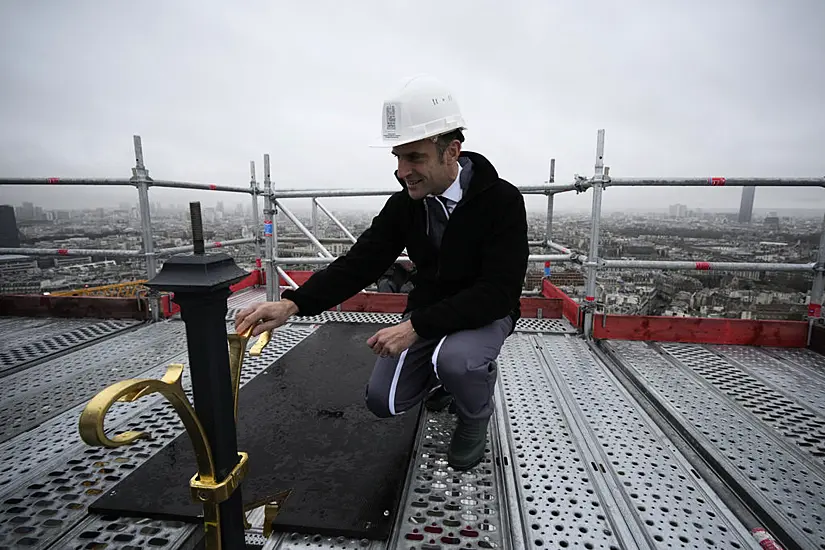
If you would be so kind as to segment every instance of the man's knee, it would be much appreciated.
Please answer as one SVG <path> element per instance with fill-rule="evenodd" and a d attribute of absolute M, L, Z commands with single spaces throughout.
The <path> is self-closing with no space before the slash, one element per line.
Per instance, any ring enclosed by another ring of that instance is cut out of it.
<path fill-rule="evenodd" d="M 371 391 L 369 385 L 366 388 L 365 400 L 367 408 L 376 416 L 380 418 L 388 418 L 393 416 L 389 406 L 388 400 L 386 395 L 382 395 L 382 392 L 378 391 Z"/>
<path fill-rule="evenodd" d="M 450 338 L 446 338 L 435 358 L 436 370 L 438 377 L 446 382 L 451 380 L 457 379 L 471 372 L 492 372 L 494 369 L 494 361 L 475 354 L 462 345 L 451 344 Z"/>

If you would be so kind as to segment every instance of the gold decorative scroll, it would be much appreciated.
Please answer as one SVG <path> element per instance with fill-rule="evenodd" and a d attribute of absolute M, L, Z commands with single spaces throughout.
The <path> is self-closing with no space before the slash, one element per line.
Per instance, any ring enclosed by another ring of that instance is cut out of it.
<path fill-rule="evenodd" d="M 217 481 L 214 461 L 204 428 L 181 386 L 184 364 L 171 364 L 161 379 L 128 379 L 110 385 L 92 398 L 82 412 L 79 421 L 79 432 L 82 440 L 89 445 L 112 448 L 130 444 L 140 439 L 152 439 L 151 433 L 136 431 L 127 431 L 110 437 L 106 435 L 104 428 L 105 417 L 114 402 L 133 402 L 143 397 L 158 393 L 168 400 L 182 421 L 194 448 L 198 472 L 190 479 L 190 489 L 193 500 L 203 503 L 206 546 L 208 550 L 221 550 L 219 504 L 229 498 L 244 478 L 248 470 L 248 454 L 239 451 L 239 461 L 225 479 Z M 240 375 L 247 344 L 251 334 L 251 329 L 245 333 L 228 335 L 231 383 L 234 399 L 234 411 L 237 418 Z M 270 342 L 270 335 L 267 331 L 255 344 L 257 355 Z M 281 501 L 277 496 L 267 500 L 268 506 Z M 277 507 L 268 511 L 270 516 Z"/>

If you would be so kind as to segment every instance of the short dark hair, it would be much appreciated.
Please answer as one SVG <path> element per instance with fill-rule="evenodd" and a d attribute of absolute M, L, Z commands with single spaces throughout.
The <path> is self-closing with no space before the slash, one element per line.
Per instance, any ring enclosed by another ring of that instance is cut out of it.
<path fill-rule="evenodd" d="M 465 139 L 461 128 L 437 136 L 434 140 L 439 161 L 443 159 L 444 153 L 452 141 L 457 140 L 461 143 L 463 143 Z"/>

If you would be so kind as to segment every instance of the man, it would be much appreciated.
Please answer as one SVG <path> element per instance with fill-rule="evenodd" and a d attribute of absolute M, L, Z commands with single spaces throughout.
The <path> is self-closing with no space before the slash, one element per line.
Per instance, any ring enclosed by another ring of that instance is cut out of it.
<path fill-rule="evenodd" d="M 477 466 L 484 456 L 489 419 L 493 411 L 492 398 L 497 376 L 496 358 L 520 315 L 519 302 L 529 254 L 524 198 L 515 186 L 500 178 L 491 163 L 480 154 L 462 151 L 464 120 L 450 91 L 431 76 L 417 76 L 406 81 L 397 95 L 384 103 L 382 147 L 390 147 L 398 162 L 395 175 L 403 190 L 393 194 L 349 252 L 312 276 L 300 289 L 284 291 L 280 302 L 256 304 L 238 313 L 235 330 L 242 332 L 254 325 L 253 336 L 284 324 L 291 315 L 315 315 L 346 300 L 377 280 L 395 261 L 405 248 L 416 268 L 407 308 L 400 324 L 380 330 L 366 342 L 379 357 L 367 386 L 366 404 L 379 418 L 401 414 L 428 396 L 425 406 L 431 410 L 444 410 L 453 400 L 458 418 L 448 452 L 448 463 L 457 471 Z"/>

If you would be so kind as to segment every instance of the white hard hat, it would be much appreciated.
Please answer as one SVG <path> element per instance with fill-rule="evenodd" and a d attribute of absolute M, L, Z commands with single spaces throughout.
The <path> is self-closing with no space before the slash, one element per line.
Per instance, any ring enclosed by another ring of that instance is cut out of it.
<path fill-rule="evenodd" d="M 417 75 L 404 80 L 398 92 L 384 102 L 382 117 L 382 140 L 372 145 L 374 147 L 393 147 L 440 135 L 458 129 L 466 128 L 457 100 L 447 87 L 437 79 L 428 75 Z"/>

